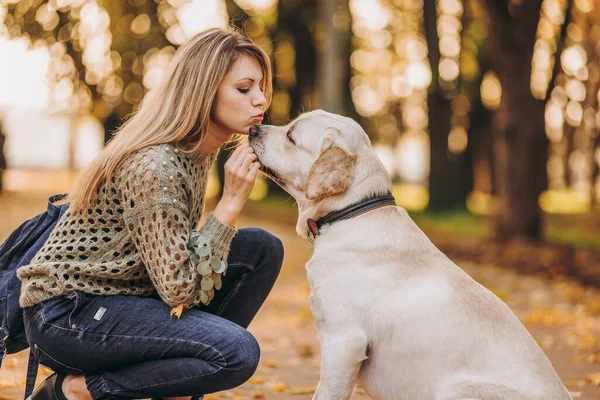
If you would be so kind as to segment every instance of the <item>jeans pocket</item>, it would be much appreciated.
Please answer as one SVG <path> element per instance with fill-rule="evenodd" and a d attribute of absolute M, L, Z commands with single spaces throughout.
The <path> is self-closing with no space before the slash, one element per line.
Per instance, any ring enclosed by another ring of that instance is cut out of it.
<path fill-rule="evenodd" d="M 76 328 L 75 314 L 81 305 L 82 295 L 78 292 L 74 291 L 67 294 L 68 295 L 61 296 L 42 302 L 42 308 L 41 315 L 44 323 L 63 329 L 71 330 Z"/>
<path fill-rule="evenodd" d="M 39 363 L 44 366 L 53 370 L 53 371 L 60 372 L 68 374 L 79 374 L 83 373 L 83 371 L 68 365 L 63 362 L 58 360 L 45 351 L 36 344 L 34 344 L 34 354 Z"/>

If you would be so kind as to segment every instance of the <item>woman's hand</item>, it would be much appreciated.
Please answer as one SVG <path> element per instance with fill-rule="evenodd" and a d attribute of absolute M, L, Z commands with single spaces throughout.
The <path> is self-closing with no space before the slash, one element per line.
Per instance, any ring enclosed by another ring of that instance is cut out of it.
<path fill-rule="evenodd" d="M 223 195 L 213 213 L 218 220 L 227 225 L 233 226 L 238 216 L 252 191 L 260 165 L 255 154 L 249 143 L 245 142 L 236 148 L 226 163 L 224 167 L 225 174 L 224 181 Z"/>

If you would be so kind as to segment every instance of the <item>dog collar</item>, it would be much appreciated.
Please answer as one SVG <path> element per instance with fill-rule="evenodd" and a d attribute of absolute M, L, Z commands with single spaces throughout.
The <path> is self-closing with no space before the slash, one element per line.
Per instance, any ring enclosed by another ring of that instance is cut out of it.
<path fill-rule="evenodd" d="M 365 213 L 385 206 L 396 205 L 395 199 L 392 194 L 388 192 L 386 195 L 381 196 L 369 197 L 342 209 L 328 214 L 319 220 L 307 219 L 308 232 L 307 238 L 312 244 L 320 233 L 320 228 L 324 225 L 333 223 L 338 221 L 352 218 L 361 215 Z"/>

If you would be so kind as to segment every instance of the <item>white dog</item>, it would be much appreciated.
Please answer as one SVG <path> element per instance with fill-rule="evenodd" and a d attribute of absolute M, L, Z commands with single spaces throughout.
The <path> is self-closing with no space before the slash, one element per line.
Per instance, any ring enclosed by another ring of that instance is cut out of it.
<path fill-rule="evenodd" d="M 546 356 L 510 309 L 491 292 L 476 282 L 435 247 L 402 208 L 382 201 L 379 207 L 350 218 L 323 223 L 322 218 L 347 207 L 388 193 L 391 189 L 390 177 L 374 152 L 365 131 L 352 119 L 321 111 L 313 111 L 282 127 L 262 125 L 251 129 L 250 142 L 262 165 L 261 169 L 295 198 L 299 206 L 298 234 L 306 235 L 314 231 L 315 241 L 314 254 L 306 266 L 311 287 L 311 307 L 317 323 L 322 350 L 320 382 L 314 399 L 350 399 L 357 377 L 363 389 L 374 399 L 441 400 L 467 399 L 496 400 L 559 400 L 572 398 Z"/>

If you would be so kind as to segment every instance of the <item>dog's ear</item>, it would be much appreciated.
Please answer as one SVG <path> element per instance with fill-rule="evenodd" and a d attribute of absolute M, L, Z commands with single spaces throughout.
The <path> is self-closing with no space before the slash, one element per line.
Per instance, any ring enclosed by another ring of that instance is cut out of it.
<path fill-rule="evenodd" d="M 355 157 L 350 150 L 339 144 L 334 140 L 336 136 L 341 135 L 340 131 L 334 128 L 328 128 L 324 138 L 320 155 L 309 171 L 305 193 L 308 200 L 315 200 L 345 192 L 351 182 L 354 175 L 354 165 Z"/>

